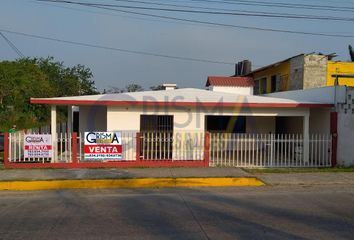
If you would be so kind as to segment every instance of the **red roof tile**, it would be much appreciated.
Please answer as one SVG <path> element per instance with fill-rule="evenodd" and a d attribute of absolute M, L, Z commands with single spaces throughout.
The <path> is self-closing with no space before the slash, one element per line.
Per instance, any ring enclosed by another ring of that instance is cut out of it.
<path fill-rule="evenodd" d="M 215 76 L 209 76 L 206 83 L 206 86 L 211 86 L 209 85 L 216 86 L 226 86 L 245 87 L 251 87 L 255 85 L 254 81 L 252 78 L 248 77 L 233 77 Z"/>

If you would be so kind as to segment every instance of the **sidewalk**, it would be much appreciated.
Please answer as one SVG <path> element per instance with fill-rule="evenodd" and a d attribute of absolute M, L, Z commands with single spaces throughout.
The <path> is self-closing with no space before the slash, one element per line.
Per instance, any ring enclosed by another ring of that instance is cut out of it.
<path fill-rule="evenodd" d="M 5 170 L 0 170 L 0 181 L 10 181 L 21 180 L 25 181 L 38 180 L 68 180 L 91 179 L 120 179 L 143 178 L 186 178 L 191 177 L 195 178 L 218 177 L 247 177 L 251 175 L 238 168 L 113 168 L 111 169 L 27 169 Z"/>
<path fill-rule="evenodd" d="M 302 185 L 306 186 L 323 185 L 353 185 L 354 188 L 354 172 L 309 172 L 307 173 L 263 173 L 251 174 L 248 176 L 254 176 L 266 183 L 268 185 L 276 186 L 285 185 L 291 186 L 292 185 Z"/>
<path fill-rule="evenodd" d="M 39 186 L 38 189 L 73 188 L 89 188 L 118 187 L 196 187 L 217 186 L 221 187 L 226 186 L 261 186 L 265 184 L 269 186 L 290 186 L 343 185 L 354 185 L 354 172 L 319 172 L 297 173 L 248 173 L 239 168 L 119 168 L 121 169 L 114 168 L 110 169 L 46 169 L 0 170 L 0 184 L 2 184 L 4 189 L 15 189 L 22 184 L 31 185 L 28 188 L 24 187 L 25 190 L 32 190 Z"/>

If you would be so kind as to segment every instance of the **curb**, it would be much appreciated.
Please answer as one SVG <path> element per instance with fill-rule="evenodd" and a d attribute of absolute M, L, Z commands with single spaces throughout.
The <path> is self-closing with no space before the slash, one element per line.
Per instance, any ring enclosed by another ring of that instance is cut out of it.
<path fill-rule="evenodd" d="M 266 184 L 259 179 L 252 177 L 241 177 L 239 178 L 148 178 L 126 179 L 110 179 L 88 180 L 56 180 L 24 181 L 8 181 L 0 182 L 0 191 L 7 190 L 17 191 L 36 190 L 63 189 L 86 189 L 109 188 L 164 188 L 187 187 L 223 187 L 262 186 Z"/>

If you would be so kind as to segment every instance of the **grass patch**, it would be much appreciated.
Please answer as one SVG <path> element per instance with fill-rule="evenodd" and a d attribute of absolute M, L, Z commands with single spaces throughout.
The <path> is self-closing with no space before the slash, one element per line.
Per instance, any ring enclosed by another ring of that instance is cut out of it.
<path fill-rule="evenodd" d="M 326 168 L 243 168 L 243 170 L 247 172 L 252 174 L 263 173 L 302 173 L 321 172 L 327 172 L 331 173 L 340 172 L 354 172 L 354 166 L 352 167 L 346 167 Z"/>

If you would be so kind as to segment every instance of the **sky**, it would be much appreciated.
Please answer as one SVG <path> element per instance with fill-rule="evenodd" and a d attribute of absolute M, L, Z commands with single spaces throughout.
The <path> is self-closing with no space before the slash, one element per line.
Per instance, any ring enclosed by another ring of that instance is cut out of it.
<path fill-rule="evenodd" d="M 213 26 L 137 15 L 73 4 L 40 2 L 33 0 L 0 0 L 0 31 L 27 57 L 44 57 L 51 56 L 69 66 L 83 64 L 93 71 L 95 83 L 99 90 L 108 89 L 112 87 L 123 88 L 133 82 L 147 88 L 164 83 L 176 83 L 180 88 L 189 87 L 204 88 L 207 76 L 215 75 L 228 76 L 234 74 L 234 63 L 247 59 L 251 61 L 254 69 L 302 53 L 320 52 L 325 54 L 338 53 L 336 60 L 349 61 L 348 44 L 354 45 L 354 37 L 333 37 L 263 31 L 221 26 Z M 139 0 L 71 0 L 79 2 L 145 7 L 214 11 L 229 12 L 235 10 L 243 12 L 247 11 L 270 12 L 278 14 L 297 14 L 347 18 L 348 21 L 335 21 L 306 19 L 268 18 L 263 17 L 174 12 L 125 8 L 124 10 L 172 17 L 227 24 L 313 33 L 354 36 L 354 0 L 237 0 L 214 0 L 210 1 L 186 0 L 140 0 L 140 3 L 132 3 Z M 94 45 L 155 54 L 215 61 L 224 63 L 200 62 L 131 53 L 108 49 L 104 49 L 34 38 L 7 32 L 8 31 L 17 32 Z M 19 55 L 0 37 L 0 60 L 15 60 Z M 345 11 L 337 11 L 334 7 L 327 10 L 316 10 L 309 6 L 304 9 L 296 8 L 300 4 L 345 7 Z M 293 8 L 258 6 L 265 3 L 286 3 L 295 4 Z M 156 5 L 150 3 L 182 5 L 199 8 L 186 8 Z M 257 6 L 244 4 L 254 4 L 258 2 Z"/>

